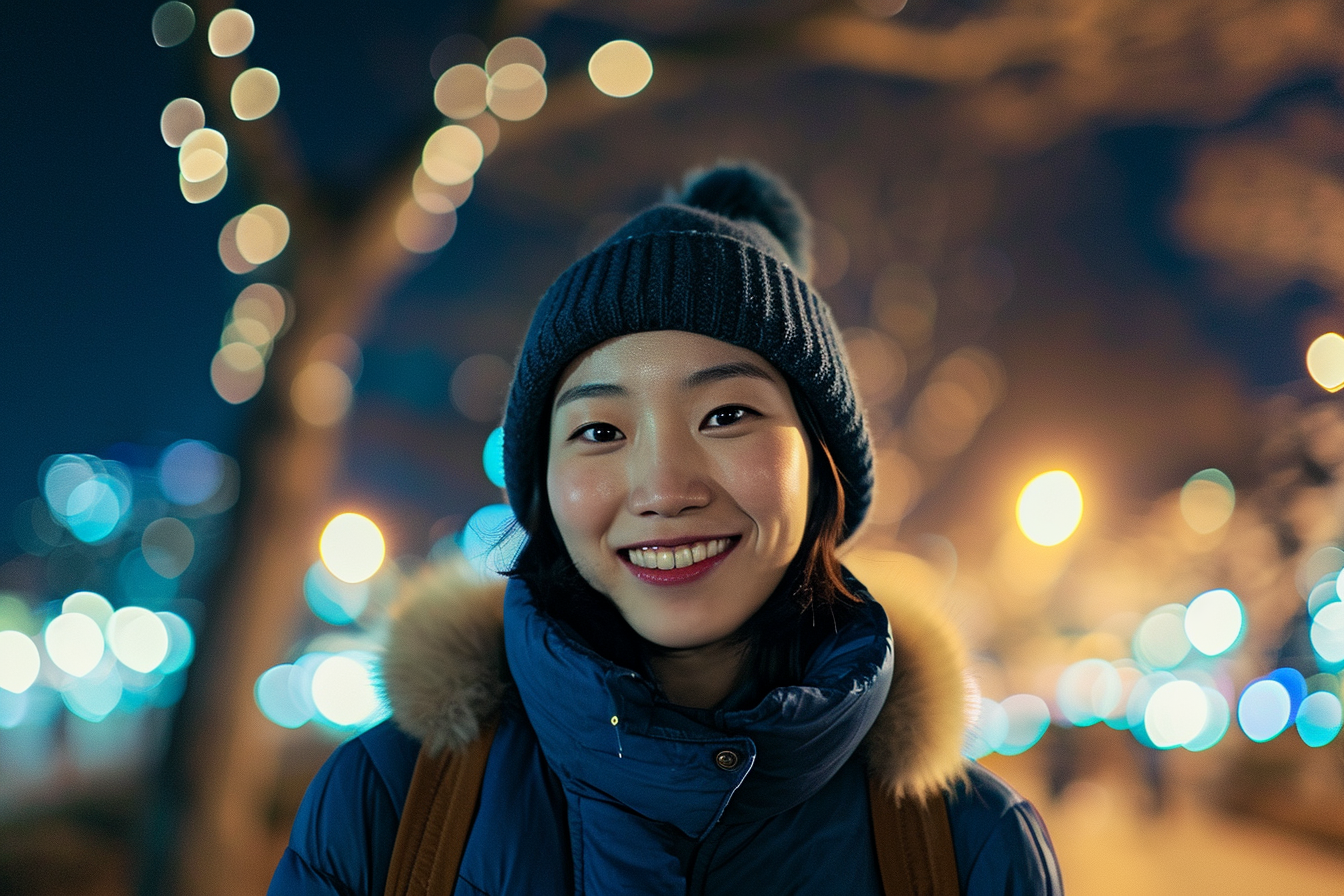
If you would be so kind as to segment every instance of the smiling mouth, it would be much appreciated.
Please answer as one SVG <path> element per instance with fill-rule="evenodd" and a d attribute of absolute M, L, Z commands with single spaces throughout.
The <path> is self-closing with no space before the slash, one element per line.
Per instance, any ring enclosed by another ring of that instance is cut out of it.
<path fill-rule="evenodd" d="M 726 551 L 733 542 L 734 538 L 717 538 L 669 547 L 636 547 L 624 552 L 632 565 L 644 569 L 669 570 L 687 568 L 717 556 Z"/>

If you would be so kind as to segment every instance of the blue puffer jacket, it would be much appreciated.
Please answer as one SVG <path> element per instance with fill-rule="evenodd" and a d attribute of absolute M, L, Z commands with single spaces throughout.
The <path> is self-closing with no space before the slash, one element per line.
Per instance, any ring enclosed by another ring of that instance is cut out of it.
<path fill-rule="evenodd" d="M 510 581 L 504 601 L 502 645 L 498 596 L 473 595 L 456 580 L 427 590 L 453 595 L 423 600 L 395 625 L 383 672 L 395 719 L 339 747 L 312 782 L 295 821 L 290 844 L 271 884 L 270 894 L 382 894 L 400 817 L 421 743 L 450 748 L 470 740 L 488 714 L 501 718 L 485 774 L 480 808 L 460 869 L 456 896 L 483 894 L 881 894 L 866 791 L 870 766 L 895 792 L 946 792 L 962 892 L 970 896 L 1063 893 L 1047 832 L 1033 807 L 991 773 L 958 757 L 964 701 L 956 646 L 927 612 L 892 610 L 892 637 L 883 607 L 875 602 L 816 651 L 800 685 L 771 691 L 756 707 L 695 712 L 669 705 L 649 679 L 595 655 L 536 607 L 522 583 Z"/>

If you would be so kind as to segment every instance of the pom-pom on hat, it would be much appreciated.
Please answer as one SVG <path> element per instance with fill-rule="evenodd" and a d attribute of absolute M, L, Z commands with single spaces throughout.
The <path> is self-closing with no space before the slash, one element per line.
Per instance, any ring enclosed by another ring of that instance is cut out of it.
<path fill-rule="evenodd" d="M 732 164 L 690 174 L 680 195 L 640 213 L 594 250 L 574 263 L 547 290 L 533 315 L 511 387 L 504 422 L 505 485 L 514 514 L 530 532 L 539 525 L 545 482 L 537 476 L 543 468 L 553 393 L 562 370 L 579 354 L 609 339 L 637 332 L 676 330 L 705 335 L 753 351 L 774 365 L 807 401 L 841 475 L 845 501 L 843 538 L 848 538 L 862 522 L 872 495 L 872 457 L 869 437 L 830 309 L 804 280 L 809 267 L 809 221 L 800 200 L 780 180 L 752 164 Z"/>

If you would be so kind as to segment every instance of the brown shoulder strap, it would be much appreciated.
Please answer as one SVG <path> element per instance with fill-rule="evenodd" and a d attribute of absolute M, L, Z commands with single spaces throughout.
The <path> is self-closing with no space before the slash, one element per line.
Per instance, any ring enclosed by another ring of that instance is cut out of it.
<path fill-rule="evenodd" d="M 922 800 L 911 797 L 898 800 L 870 775 L 869 780 L 869 800 L 881 878 L 886 896 L 959 896 L 959 881 L 949 816 L 941 792 Z"/>
<path fill-rule="evenodd" d="M 421 748 L 399 824 L 385 890 L 386 896 L 422 896 L 451 894 L 478 806 L 485 768 L 496 726 L 492 720 L 476 739 L 460 751 L 443 750 L 436 756 Z"/>

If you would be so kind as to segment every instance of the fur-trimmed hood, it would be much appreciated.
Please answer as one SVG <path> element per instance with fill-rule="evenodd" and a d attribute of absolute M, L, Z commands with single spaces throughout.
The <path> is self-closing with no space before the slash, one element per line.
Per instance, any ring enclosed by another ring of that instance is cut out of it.
<path fill-rule="evenodd" d="M 503 639 L 504 580 L 493 577 L 487 582 L 462 561 L 429 565 L 410 585 L 397 606 L 382 667 L 382 681 L 397 725 L 433 750 L 458 749 L 476 737 L 483 722 L 497 711 L 509 686 Z M 872 589 L 888 615 L 894 646 L 894 671 L 887 700 L 864 741 L 870 766 L 896 795 L 925 795 L 947 786 L 963 772 L 961 749 L 967 717 L 964 652 L 949 622 L 921 589 L 896 586 Z"/>

